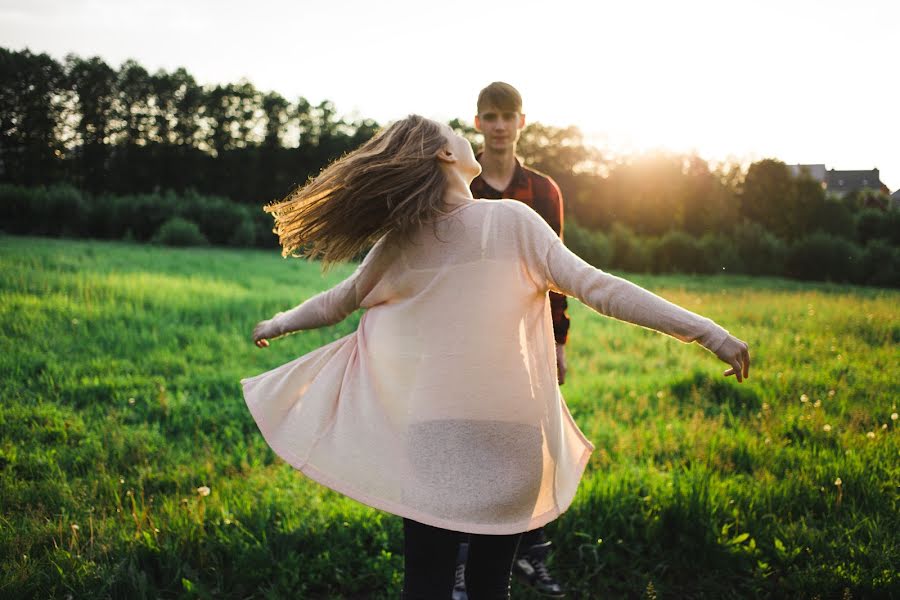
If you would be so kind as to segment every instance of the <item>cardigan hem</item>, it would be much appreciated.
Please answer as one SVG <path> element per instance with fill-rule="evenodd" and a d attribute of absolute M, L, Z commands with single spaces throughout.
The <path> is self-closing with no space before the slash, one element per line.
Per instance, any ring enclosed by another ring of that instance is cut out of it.
<path fill-rule="evenodd" d="M 269 427 L 265 425 L 257 405 L 247 402 L 248 407 L 263 437 L 276 454 L 295 469 L 320 484 L 370 507 L 392 514 L 444 529 L 466 533 L 494 535 L 507 535 L 520 533 L 541 527 L 554 520 L 569 508 L 577 491 L 578 485 L 567 493 L 555 507 L 536 516 L 525 522 L 494 524 L 455 521 L 417 510 L 394 501 L 370 495 L 343 481 L 309 465 L 307 461 L 286 448 L 272 436 Z M 576 468 L 576 481 L 580 481 L 594 446 L 583 436 L 576 426 L 575 428 L 584 447 Z M 566 408 L 565 412 L 569 420 L 574 424 L 571 416 Z"/>

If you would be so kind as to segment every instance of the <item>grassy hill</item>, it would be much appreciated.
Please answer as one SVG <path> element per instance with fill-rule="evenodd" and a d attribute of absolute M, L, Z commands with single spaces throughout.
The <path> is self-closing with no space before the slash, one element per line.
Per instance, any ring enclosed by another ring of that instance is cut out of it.
<path fill-rule="evenodd" d="M 334 327 L 290 336 L 261 351 L 249 341 L 253 324 L 341 280 L 353 267 L 341 267 L 323 278 L 317 265 L 260 251 L 209 249 L 176 250 L 142 245 L 0 236 L 0 598 L 77 598 L 397 598 L 403 568 L 401 519 L 346 499 L 292 471 L 268 449 L 243 402 L 238 379 L 265 371 L 355 329 L 358 315 Z M 624 276 L 678 304 L 712 318 L 749 343 L 754 360 L 749 380 L 739 386 L 710 352 L 645 329 L 605 318 L 571 300 L 569 379 L 562 389 L 577 423 L 597 447 L 572 508 L 547 528 L 557 548 L 551 565 L 579 598 L 888 598 L 900 595 L 898 400 L 900 396 L 900 291 L 740 277 Z M 514 583 L 513 598 L 535 597 Z"/>

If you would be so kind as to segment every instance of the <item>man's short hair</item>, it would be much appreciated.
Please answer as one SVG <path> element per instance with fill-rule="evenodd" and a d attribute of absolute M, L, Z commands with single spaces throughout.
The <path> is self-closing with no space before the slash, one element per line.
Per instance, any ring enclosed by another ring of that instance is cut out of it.
<path fill-rule="evenodd" d="M 522 99 L 520 93 L 511 85 L 504 82 L 494 82 L 483 89 L 479 94 L 477 102 L 477 111 L 479 115 L 485 107 L 493 107 L 502 111 L 518 112 L 522 113 Z"/>

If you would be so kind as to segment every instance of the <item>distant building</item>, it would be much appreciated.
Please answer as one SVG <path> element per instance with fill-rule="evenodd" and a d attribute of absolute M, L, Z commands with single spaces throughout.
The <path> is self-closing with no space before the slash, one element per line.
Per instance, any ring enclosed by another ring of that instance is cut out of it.
<path fill-rule="evenodd" d="M 831 195 L 839 197 L 865 189 L 869 189 L 889 193 L 889 189 L 881 182 L 878 169 L 867 170 L 838 170 L 832 169 L 826 170 L 825 164 L 787 165 L 791 172 L 795 177 L 805 172 L 814 179 L 822 183 L 827 192 Z"/>
<path fill-rule="evenodd" d="M 900 189 L 896 190 L 891 196 L 892 204 L 895 207 L 900 208 Z"/>

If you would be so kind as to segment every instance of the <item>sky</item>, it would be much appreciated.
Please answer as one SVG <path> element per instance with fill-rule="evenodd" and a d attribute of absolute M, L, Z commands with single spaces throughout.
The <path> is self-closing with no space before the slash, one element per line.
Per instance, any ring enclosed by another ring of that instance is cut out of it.
<path fill-rule="evenodd" d="M 478 90 L 494 80 L 508 81 L 523 93 L 526 118 L 557 126 L 577 125 L 591 143 L 616 154 L 657 149 L 696 153 L 711 161 L 777 158 L 791 164 L 821 163 L 840 170 L 881 169 L 881 180 L 894 192 L 900 187 L 900 4 L 891 0 L 758 0 L 753 2 L 730 0 L 515 1 L 459 0 L 452 2 L 345 0 L 235 2 L 230 0 L 0 0 L 0 46 L 46 53 L 60 60 L 68 53 L 101 57 L 115 67 L 131 57 L 150 70 L 184 67 L 203 85 L 249 79 L 258 89 L 277 91 L 288 99 L 331 100 L 342 115 L 373 118 L 383 123 L 414 113 L 445 120 L 457 117 L 472 122 Z"/>

